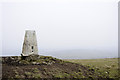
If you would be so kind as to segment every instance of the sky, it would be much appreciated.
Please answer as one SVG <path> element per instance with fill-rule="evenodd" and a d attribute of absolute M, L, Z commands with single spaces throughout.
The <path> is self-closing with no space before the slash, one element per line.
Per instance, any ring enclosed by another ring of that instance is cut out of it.
<path fill-rule="evenodd" d="M 1 56 L 11 56 L 20 55 L 22 51 L 22 47 L 24 39 L 25 31 L 26 30 L 35 30 L 36 32 L 39 54 L 44 55 L 51 55 L 60 58 L 62 58 L 67 55 L 74 55 L 76 52 L 77 56 L 70 57 L 73 58 L 78 58 L 83 55 L 82 52 L 87 55 L 91 55 L 93 51 L 95 56 L 99 55 L 98 54 L 102 55 L 102 57 L 114 57 L 118 56 L 118 6 L 118 2 L 113 0 L 96 0 L 98 1 L 93 0 L 89 1 L 85 0 L 77 1 L 79 0 L 72 0 L 68 1 L 66 0 L 57 1 L 53 0 L 49 1 L 45 0 L 45 1 L 42 0 L 37 2 L 37 1 L 16 2 L 13 0 L 13 2 L 3 2 L 1 6 L 2 18 L 1 23 L 2 21 L 2 55 L 0 55 Z"/>

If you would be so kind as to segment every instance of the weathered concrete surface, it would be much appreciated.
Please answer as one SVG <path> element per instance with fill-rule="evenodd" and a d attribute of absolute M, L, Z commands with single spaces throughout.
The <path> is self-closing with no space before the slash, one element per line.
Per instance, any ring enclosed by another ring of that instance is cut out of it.
<path fill-rule="evenodd" d="M 34 30 L 26 30 L 25 35 L 23 46 L 22 53 L 21 55 L 24 56 L 28 56 L 34 54 L 38 54 L 38 50 L 37 43 L 36 34 Z"/>

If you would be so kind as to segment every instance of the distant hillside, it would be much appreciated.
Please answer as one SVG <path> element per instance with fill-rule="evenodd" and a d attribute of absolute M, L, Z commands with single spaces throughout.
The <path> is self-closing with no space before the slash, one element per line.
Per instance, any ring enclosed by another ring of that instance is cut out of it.
<path fill-rule="evenodd" d="M 104 58 L 117 58 L 118 56 L 118 55 L 117 51 L 113 51 L 115 52 L 108 50 L 110 51 L 98 50 L 86 50 L 80 49 L 82 50 L 77 49 L 79 50 L 75 49 L 77 50 L 68 50 L 54 51 L 43 53 L 44 54 L 53 56 L 58 58 L 65 59 L 91 59 Z"/>

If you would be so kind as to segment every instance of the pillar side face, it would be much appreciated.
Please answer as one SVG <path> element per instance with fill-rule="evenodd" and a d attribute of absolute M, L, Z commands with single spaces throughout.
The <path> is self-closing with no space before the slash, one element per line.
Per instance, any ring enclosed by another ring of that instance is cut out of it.
<path fill-rule="evenodd" d="M 24 40 L 22 52 L 22 56 L 28 56 L 32 54 L 38 54 L 38 50 L 37 43 L 36 34 L 34 30 L 26 30 Z"/>

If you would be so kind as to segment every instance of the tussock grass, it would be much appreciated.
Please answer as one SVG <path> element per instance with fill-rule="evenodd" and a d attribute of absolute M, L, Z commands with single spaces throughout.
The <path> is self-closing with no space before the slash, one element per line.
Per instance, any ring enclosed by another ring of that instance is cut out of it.
<path fill-rule="evenodd" d="M 87 66 L 95 67 L 101 69 L 99 71 L 103 73 L 109 74 L 109 77 L 112 78 L 116 78 L 120 77 L 118 73 L 118 58 L 107 58 L 103 59 L 64 59 L 65 61 L 69 61 L 75 63 L 81 64 Z"/>

